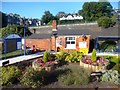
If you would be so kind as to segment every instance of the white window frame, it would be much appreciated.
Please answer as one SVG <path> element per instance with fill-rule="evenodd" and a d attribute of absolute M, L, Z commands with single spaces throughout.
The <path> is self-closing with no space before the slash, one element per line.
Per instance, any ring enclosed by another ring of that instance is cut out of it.
<path fill-rule="evenodd" d="M 76 37 L 68 36 L 70 37 L 65 37 L 67 38 L 66 41 L 66 48 L 64 49 L 76 49 L 76 41 Z M 75 42 L 74 44 L 71 44 L 71 42 Z M 67 44 L 67 42 L 70 42 L 70 44 Z"/>

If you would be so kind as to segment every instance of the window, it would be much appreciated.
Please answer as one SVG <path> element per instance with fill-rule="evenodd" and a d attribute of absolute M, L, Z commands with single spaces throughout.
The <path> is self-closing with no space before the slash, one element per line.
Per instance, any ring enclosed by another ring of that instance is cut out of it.
<path fill-rule="evenodd" d="M 67 37 L 66 40 L 66 48 L 71 49 L 75 49 L 76 48 L 76 44 L 75 37 Z"/>
<path fill-rule="evenodd" d="M 75 44 L 75 41 L 71 41 L 71 44 Z"/>

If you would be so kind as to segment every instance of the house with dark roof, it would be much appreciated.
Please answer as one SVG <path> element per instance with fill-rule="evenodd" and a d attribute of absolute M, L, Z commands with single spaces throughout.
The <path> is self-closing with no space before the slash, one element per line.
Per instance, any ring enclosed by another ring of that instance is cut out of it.
<path fill-rule="evenodd" d="M 52 27 L 51 26 L 49 30 L 47 27 L 45 28 L 34 28 L 33 30 L 33 34 L 26 39 L 26 44 L 28 47 L 32 47 L 33 45 L 37 47 L 38 48 L 46 50 L 54 50 L 59 51 L 61 49 L 68 52 L 70 51 L 77 50 L 79 51 L 79 49 L 82 53 L 84 50 L 84 53 L 88 53 L 90 40 L 90 35 L 86 33 L 81 33 L 81 31 L 79 30 L 69 30 L 71 29 L 63 30 L 58 28 L 55 20 L 53 20 Z M 82 29 L 83 31 L 86 29 Z M 47 28 L 48 30 L 46 30 Z"/>
<path fill-rule="evenodd" d="M 29 29 L 33 34 L 27 38 L 26 43 L 27 46 L 32 47 L 34 45 L 40 49 L 57 50 L 61 49 L 66 51 L 77 50 L 84 51 L 88 52 L 89 50 L 90 49 L 97 48 L 97 46 L 93 44 L 94 45 L 90 45 L 90 40 L 94 39 L 95 41 L 99 40 L 95 38 L 102 37 L 107 37 L 101 40 L 103 41 L 101 41 L 94 44 L 101 43 L 106 40 L 107 40 L 107 38 L 111 37 L 113 38 L 118 36 L 119 32 L 118 25 L 106 29 L 99 27 L 98 27 L 97 23 L 92 23 L 86 24 L 88 23 L 82 24 L 73 24 L 61 25 L 57 25 L 55 20 L 54 22 L 53 20 L 52 26 L 47 26 L 33 27 L 29 27 Z M 119 43 L 118 39 L 120 39 L 120 38 L 116 39 L 109 39 L 116 42 L 117 43 Z"/>

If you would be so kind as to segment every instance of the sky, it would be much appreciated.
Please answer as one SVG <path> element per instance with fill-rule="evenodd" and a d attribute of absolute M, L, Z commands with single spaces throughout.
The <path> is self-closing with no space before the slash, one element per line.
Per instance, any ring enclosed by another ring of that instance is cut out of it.
<path fill-rule="evenodd" d="M 2 6 L 0 10 L 1 11 L 7 14 L 11 13 L 18 14 L 22 17 L 31 18 L 37 18 L 41 19 L 42 15 L 44 15 L 45 10 L 46 11 L 50 11 L 53 15 L 55 15 L 59 12 L 62 11 L 66 13 L 75 13 L 82 9 L 82 4 L 83 6 L 84 2 L 1 2 L 0 6 L 1 5 Z M 110 2 L 113 7 L 114 8 L 118 9 L 118 2 Z"/>

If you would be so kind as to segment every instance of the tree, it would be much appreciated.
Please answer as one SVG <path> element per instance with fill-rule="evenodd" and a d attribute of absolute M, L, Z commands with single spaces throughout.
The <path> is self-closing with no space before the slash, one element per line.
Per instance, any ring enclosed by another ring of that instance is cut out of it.
<path fill-rule="evenodd" d="M 59 18 L 64 17 L 62 16 L 66 15 L 66 13 L 62 11 L 60 12 L 58 12 L 56 16 Z"/>
<path fill-rule="evenodd" d="M 48 22 L 49 22 L 53 19 L 53 15 L 48 11 L 45 11 L 43 16 L 42 17 L 42 22 L 46 24 L 48 24 Z"/>
<path fill-rule="evenodd" d="M 111 27 L 115 25 L 116 23 L 116 16 L 114 14 L 111 18 Z"/>
<path fill-rule="evenodd" d="M 79 10 L 78 13 L 80 16 L 82 12 L 82 10 Z"/>
<path fill-rule="evenodd" d="M 24 33 L 24 28 L 23 27 L 19 27 L 16 25 L 8 25 L 7 27 L 1 28 L 0 29 L 0 37 L 4 38 L 5 37 L 11 34 L 17 34 L 22 37 L 23 37 Z M 26 30 L 26 36 L 32 35 L 31 34 L 31 33 L 28 29 L 27 27 Z"/>
<path fill-rule="evenodd" d="M 111 10 L 112 12 L 112 5 L 108 2 L 103 2 L 99 1 L 101 2 L 85 2 L 83 6 L 83 8 L 81 14 L 84 18 L 84 20 L 89 21 L 95 21 L 99 18 L 103 16 L 111 17 L 112 15 Z"/>
<path fill-rule="evenodd" d="M 100 18 L 99 17 L 98 21 L 97 21 L 99 26 L 105 28 L 106 28 L 110 27 L 111 23 L 112 23 L 111 18 L 104 16 Z"/>

